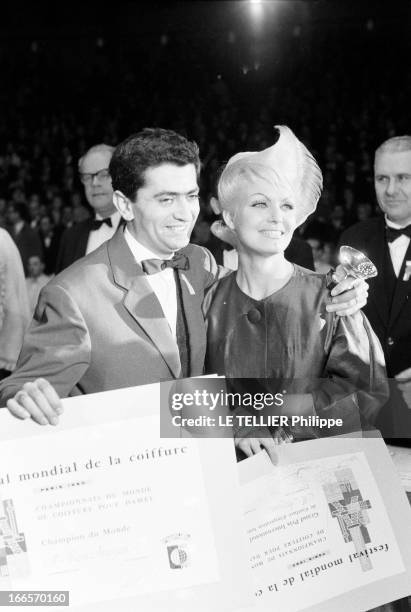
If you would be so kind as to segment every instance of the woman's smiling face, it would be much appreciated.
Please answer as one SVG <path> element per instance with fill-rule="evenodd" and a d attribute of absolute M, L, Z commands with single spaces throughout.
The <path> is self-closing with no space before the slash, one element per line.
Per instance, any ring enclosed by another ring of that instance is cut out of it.
<path fill-rule="evenodd" d="M 232 191 L 233 205 L 223 213 L 226 223 L 235 231 L 239 246 L 248 251 L 270 256 L 284 251 L 290 242 L 294 231 L 297 226 L 296 213 L 296 205 L 292 191 L 285 186 L 274 185 L 270 180 L 255 175 L 246 177 L 242 176 L 238 178 L 236 187 Z"/>

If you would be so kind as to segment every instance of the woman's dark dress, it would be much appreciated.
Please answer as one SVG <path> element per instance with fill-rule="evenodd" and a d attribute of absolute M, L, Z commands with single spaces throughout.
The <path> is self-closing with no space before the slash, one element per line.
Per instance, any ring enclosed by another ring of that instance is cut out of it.
<path fill-rule="evenodd" d="M 216 282 L 210 289 L 204 301 L 204 312 L 207 324 L 207 343 L 206 372 L 221 374 L 236 381 L 230 381 L 236 391 L 262 392 L 312 393 L 316 415 L 331 418 L 343 416 L 352 424 L 351 414 L 360 412 L 362 426 L 372 424 L 387 394 L 386 377 L 382 349 L 365 316 L 360 311 L 353 316 L 341 317 L 326 311 L 329 295 L 325 276 L 295 265 L 294 274 L 283 288 L 262 300 L 255 300 L 241 291 L 237 284 L 235 272 Z"/>

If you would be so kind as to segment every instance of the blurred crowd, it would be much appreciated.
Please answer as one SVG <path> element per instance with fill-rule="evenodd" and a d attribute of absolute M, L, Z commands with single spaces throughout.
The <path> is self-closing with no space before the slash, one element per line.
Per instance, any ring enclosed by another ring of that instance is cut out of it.
<path fill-rule="evenodd" d="M 100 143 L 115 145 L 131 133 L 149 125 L 172 128 L 199 142 L 203 165 L 201 183 L 202 210 L 192 240 L 214 249 L 215 241 L 208 228 L 216 216 L 210 205 L 219 168 L 234 152 L 261 149 L 271 144 L 274 124 L 288 124 L 316 156 L 324 175 L 324 191 L 314 218 L 309 218 L 300 231 L 300 236 L 310 241 L 318 270 L 333 261 L 335 246 L 342 231 L 351 224 L 378 214 L 372 182 L 372 161 L 376 144 L 397 133 L 409 131 L 407 107 L 411 88 L 411 73 L 402 71 L 393 39 L 378 35 L 369 26 L 367 31 L 342 30 L 301 31 L 295 28 L 286 36 L 259 49 L 245 44 L 239 52 L 233 33 L 213 39 L 206 49 L 202 38 L 187 34 L 186 40 L 159 34 L 149 40 L 120 39 L 12 41 L 13 49 L 0 48 L 0 68 L 3 76 L 0 97 L 0 226 L 8 230 L 20 250 L 27 275 L 34 266 L 37 274 L 53 275 L 62 232 L 94 214 L 86 202 L 78 174 L 78 160 L 90 146 Z M 39 257 L 35 265 L 28 258 Z"/>

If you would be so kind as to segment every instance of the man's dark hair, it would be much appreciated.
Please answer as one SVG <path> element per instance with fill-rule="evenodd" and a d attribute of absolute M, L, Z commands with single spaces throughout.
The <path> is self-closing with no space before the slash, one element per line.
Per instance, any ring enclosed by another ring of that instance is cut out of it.
<path fill-rule="evenodd" d="M 200 170 L 199 148 L 194 141 L 190 141 L 173 131 L 159 128 L 145 128 L 140 132 L 130 136 L 116 147 L 110 162 L 109 169 L 112 180 L 113 190 L 119 190 L 128 198 L 133 201 L 136 196 L 138 189 L 144 185 L 145 179 L 144 173 L 149 168 L 153 168 L 165 163 L 175 164 L 179 166 L 190 164 L 195 166 L 198 178 Z"/>

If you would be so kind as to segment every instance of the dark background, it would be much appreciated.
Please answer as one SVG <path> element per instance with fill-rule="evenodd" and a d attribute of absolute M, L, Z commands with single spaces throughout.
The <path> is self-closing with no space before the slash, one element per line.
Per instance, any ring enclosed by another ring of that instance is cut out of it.
<path fill-rule="evenodd" d="M 50 216 L 52 224 L 60 227 L 77 221 L 88 214 L 76 174 L 78 157 L 91 145 L 101 142 L 115 144 L 134 131 L 154 125 L 178 130 L 199 143 L 203 162 L 201 189 L 203 210 L 200 222 L 214 219 L 207 202 L 214 189 L 217 168 L 236 151 L 259 149 L 272 143 L 272 125 L 287 123 L 315 154 L 324 173 L 325 189 L 315 217 L 333 228 L 333 239 L 360 216 L 377 214 L 372 182 L 373 153 L 377 145 L 392 135 L 410 133 L 411 47 L 411 1 L 376 2 L 341 0 L 274 0 L 261 3 L 262 16 L 259 20 L 251 10 L 259 11 L 246 0 L 227 2 L 122 2 L 100 3 L 17 2 L 2 5 L 0 28 L 0 225 L 7 226 L 7 207 L 16 200 L 28 204 L 34 193 L 41 204 L 41 214 Z"/>

